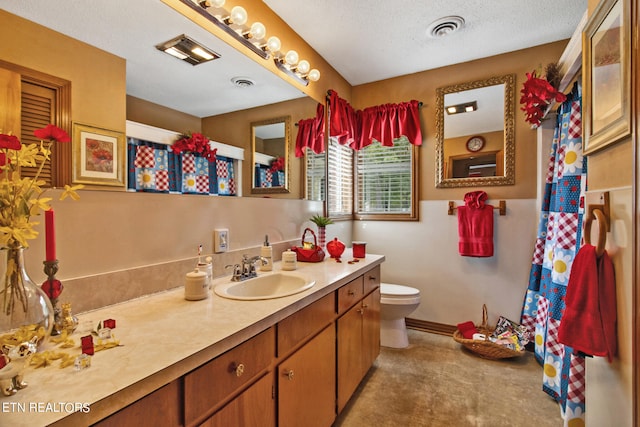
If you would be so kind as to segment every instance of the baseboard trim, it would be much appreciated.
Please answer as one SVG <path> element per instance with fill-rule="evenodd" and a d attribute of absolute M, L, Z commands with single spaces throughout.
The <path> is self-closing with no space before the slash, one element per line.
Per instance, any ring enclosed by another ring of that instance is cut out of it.
<path fill-rule="evenodd" d="M 457 328 L 456 326 L 421 320 L 416 319 L 406 318 L 405 321 L 408 328 L 414 329 L 437 334 L 449 336 L 452 336 Z"/>

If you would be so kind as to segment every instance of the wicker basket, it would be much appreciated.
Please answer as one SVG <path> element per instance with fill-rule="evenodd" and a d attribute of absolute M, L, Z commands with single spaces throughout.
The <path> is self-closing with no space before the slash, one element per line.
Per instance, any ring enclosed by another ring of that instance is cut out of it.
<path fill-rule="evenodd" d="M 488 338 L 494 330 L 488 326 L 487 306 L 483 304 L 483 308 L 482 325 L 476 325 L 478 332 L 485 335 L 485 340 L 479 340 L 467 339 L 463 337 L 459 330 L 456 330 L 453 334 L 453 339 L 465 347 L 479 356 L 488 359 L 500 359 L 518 357 L 523 356 L 525 353 L 524 349 L 519 351 L 511 349 L 505 346 L 491 342 Z"/>

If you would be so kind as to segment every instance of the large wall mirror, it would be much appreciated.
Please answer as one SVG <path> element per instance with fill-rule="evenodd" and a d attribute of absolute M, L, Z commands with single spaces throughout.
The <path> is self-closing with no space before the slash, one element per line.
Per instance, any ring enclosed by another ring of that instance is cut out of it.
<path fill-rule="evenodd" d="M 253 174 L 251 194 L 278 193 L 289 193 L 289 154 L 291 116 L 285 116 L 251 123 L 252 157 Z"/>
<path fill-rule="evenodd" d="M 515 184 L 514 98 L 515 76 L 512 74 L 438 88 L 437 93 L 437 106 L 436 187 L 441 188 L 509 185 Z"/>

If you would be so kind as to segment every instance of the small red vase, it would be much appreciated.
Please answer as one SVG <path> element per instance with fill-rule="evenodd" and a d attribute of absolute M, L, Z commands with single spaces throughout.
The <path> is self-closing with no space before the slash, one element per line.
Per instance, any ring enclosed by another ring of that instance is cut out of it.
<path fill-rule="evenodd" d="M 345 245 L 340 241 L 336 238 L 333 239 L 333 240 L 329 242 L 326 246 L 329 253 L 332 258 L 340 258 L 345 249 Z"/>

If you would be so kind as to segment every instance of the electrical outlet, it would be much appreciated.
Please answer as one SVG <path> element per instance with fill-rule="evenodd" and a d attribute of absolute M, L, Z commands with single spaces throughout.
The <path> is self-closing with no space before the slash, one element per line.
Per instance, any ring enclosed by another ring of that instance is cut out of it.
<path fill-rule="evenodd" d="M 214 252 L 216 253 L 227 252 L 229 245 L 229 234 L 228 229 L 214 229 Z"/>

